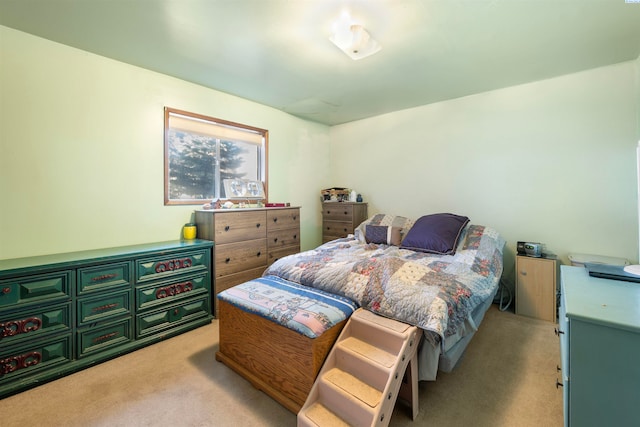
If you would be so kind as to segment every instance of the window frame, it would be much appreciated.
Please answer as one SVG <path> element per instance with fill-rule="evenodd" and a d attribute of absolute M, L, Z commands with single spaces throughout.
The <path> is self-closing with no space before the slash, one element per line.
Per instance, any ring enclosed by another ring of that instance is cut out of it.
<path fill-rule="evenodd" d="M 196 120 L 209 122 L 214 126 L 230 127 L 239 130 L 261 135 L 262 137 L 262 146 L 260 162 L 260 181 L 263 181 L 265 201 L 268 201 L 268 134 L 268 130 L 230 121 L 181 110 L 169 107 L 164 107 L 164 205 L 200 205 L 208 203 L 212 199 L 174 199 L 170 198 L 170 190 L 169 185 L 170 177 L 169 173 L 170 157 L 169 141 L 170 125 L 170 118 L 172 114 L 177 115 Z M 234 203 L 238 203 L 242 200 L 227 199 Z M 223 188 L 223 183 L 219 182 L 219 187 Z"/>

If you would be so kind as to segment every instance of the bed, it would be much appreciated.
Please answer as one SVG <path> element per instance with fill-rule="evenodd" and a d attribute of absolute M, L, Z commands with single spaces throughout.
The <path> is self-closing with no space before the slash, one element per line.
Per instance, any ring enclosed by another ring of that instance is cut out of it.
<path fill-rule="evenodd" d="M 443 214 L 426 215 L 415 220 L 400 216 L 381 214 L 375 215 L 358 226 L 353 235 L 328 242 L 314 249 L 285 257 L 275 262 L 264 272 L 264 276 L 275 276 L 296 283 L 346 297 L 363 307 L 377 314 L 417 326 L 425 332 L 419 352 L 419 380 L 435 380 L 438 371 L 449 372 L 455 367 L 493 300 L 498 289 L 503 267 L 503 250 L 505 242 L 496 230 L 482 225 L 471 224 L 467 217 L 447 213 Z"/>

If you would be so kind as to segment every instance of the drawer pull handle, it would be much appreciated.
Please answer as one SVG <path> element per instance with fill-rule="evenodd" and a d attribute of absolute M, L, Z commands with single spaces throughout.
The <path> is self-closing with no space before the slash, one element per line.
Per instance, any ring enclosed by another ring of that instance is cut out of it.
<path fill-rule="evenodd" d="M 257 223 L 256 226 L 256 228 L 260 228 L 261 224 L 259 223 Z"/>
<path fill-rule="evenodd" d="M 276 238 L 275 237 L 273 241 L 275 242 L 273 243 L 277 243 L 278 239 L 277 237 Z"/>
<path fill-rule="evenodd" d="M 556 336 L 560 336 L 558 335 L 563 334 L 565 333 L 557 328 L 554 328 L 554 332 Z"/>
<path fill-rule="evenodd" d="M 274 223 L 276 223 L 278 219 L 277 217 L 274 217 L 273 220 Z"/>
<path fill-rule="evenodd" d="M 331 213 L 332 212 L 328 210 L 327 213 L 327 215 L 330 215 Z"/>
<path fill-rule="evenodd" d="M 226 258 L 225 260 L 225 264 L 226 262 L 227 264 L 232 260 L 230 258 Z"/>
<path fill-rule="evenodd" d="M 0 323 L 0 339 L 7 337 L 39 330 L 42 326 L 42 322 L 39 318 L 35 317 L 31 317 L 29 318 L 7 322 L 5 323 Z"/>
<path fill-rule="evenodd" d="M 346 215 L 348 215 L 348 212 L 346 211 L 343 213 Z"/>
<path fill-rule="evenodd" d="M 297 216 L 293 215 L 295 216 L 292 217 L 294 221 L 297 220 Z"/>
<path fill-rule="evenodd" d="M 557 380 L 556 381 L 556 388 L 558 389 L 559 387 L 563 387 L 563 383 L 562 383 Z"/>
<path fill-rule="evenodd" d="M 109 340 L 118 336 L 119 333 L 115 331 L 97 337 L 92 340 L 93 343 L 96 344 L 105 341 Z"/>
<path fill-rule="evenodd" d="M 0 376 L 23 369 L 36 365 L 40 363 L 42 359 L 42 353 L 35 351 L 27 353 L 11 356 L 4 359 L 0 359 Z"/>
<path fill-rule="evenodd" d="M 155 293 L 156 299 L 160 299 L 172 296 L 191 291 L 193 290 L 193 284 L 190 280 L 185 282 L 182 282 L 159 288 Z"/>
<path fill-rule="evenodd" d="M 193 263 L 192 258 L 186 257 L 188 258 L 170 260 L 168 261 L 158 262 L 155 267 L 156 273 L 162 273 L 166 271 L 171 271 L 183 268 L 188 268 L 192 267 Z"/>
<path fill-rule="evenodd" d="M 293 237 L 294 240 L 297 239 L 297 234 L 294 234 Z"/>
<path fill-rule="evenodd" d="M 95 312 L 101 312 L 109 310 L 114 310 L 112 309 L 118 308 L 118 303 L 111 303 L 107 304 L 103 304 L 103 305 L 92 308 L 92 311 Z"/>
<path fill-rule="evenodd" d="M 519 273 L 523 276 L 526 276 L 527 275 L 526 271 L 522 271 Z"/>
<path fill-rule="evenodd" d="M 562 371 L 561 370 L 560 366 L 557 365 L 556 367 L 557 371 L 558 372 Z"/>
<path fill-rule="evenodd" d="M 9 294 L 11 292 L 11 288 L 9 287 L 5 287 L 2 289 L 2 293 L 5 294 Z"/>
<path fill-rule="evenodd" d="M 255 256 L 260 257 L 261 256 L 261 252 L 260 251 L 256 253 L 258 254 Z"/>
<path fill-rule="evenodd" d="M 224 230 L 227 231 L 231 230 L 230 229 L 230 226 L 228 225 L 226 226 L 225 226 Z"/>

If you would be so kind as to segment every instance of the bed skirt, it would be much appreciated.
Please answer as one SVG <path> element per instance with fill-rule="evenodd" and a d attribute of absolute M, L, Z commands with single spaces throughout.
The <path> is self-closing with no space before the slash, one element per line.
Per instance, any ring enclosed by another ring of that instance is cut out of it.
<path fill-rule="evenodd" d="M 491 306 L 497 290 L 497 287 L 495 292 L 474 310 L 465 322 L 464 334 L 459 335 L 453 339 L 448 339 L 443 353 L 439 345 L 433 346 L 429 340 L 422 339 L 422 345 L 419 351 L 418 360 L 419 371 L 418 378 L 421 381 L 436 381 L 437 371 L 447 372 L 451 372 L 460 361 L 464 354 L 465 350 L 478 328 L 483 319 L 486 312 Z"/>

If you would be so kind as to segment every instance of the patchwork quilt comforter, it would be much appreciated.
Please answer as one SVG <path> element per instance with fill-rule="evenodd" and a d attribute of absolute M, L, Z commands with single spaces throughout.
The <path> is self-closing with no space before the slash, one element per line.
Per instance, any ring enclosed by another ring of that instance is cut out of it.
<path fill-rule="evenodd" d="M 368 310 L 433 332 L 424 336 L 442 346 L 446 337 L 456 334 L 475 307 L 494 295 L 502 273 L 504 240 L 494 229 L 479 225 L 467 225 L 455 255 L 437 255 L 412 251 L 389 245 L 365 243 L 353 237 L 343 238 L 326 243 L 315 249 L 286 257 L 277 261 L 266 270 L 264 275 L 274 275 L 290 281 L 347 297 Z"/>

